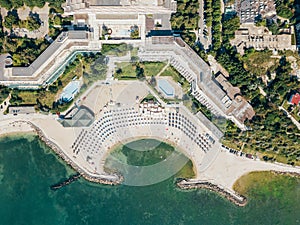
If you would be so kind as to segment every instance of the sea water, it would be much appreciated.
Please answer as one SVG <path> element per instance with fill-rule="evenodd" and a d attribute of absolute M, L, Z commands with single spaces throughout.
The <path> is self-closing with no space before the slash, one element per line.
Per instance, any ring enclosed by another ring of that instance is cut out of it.
<path fill-rule="evenodd" d="M 300 180 L 295 178 L 284 178 L 288 182 L 283 181 L 275 187 L 261 185 L 249 192 L 249 204 L 245 207 L 237 207 L 217 194 L 206 190 L 182 191 L 176 188 L 173 177 L 156 184 L 145 186 L 128 186 L 124 185 L 114 186 L 108 186 L 87 182 L 81 178 L 77 181 L 56 191 L 52 191 L 49 187 L 54 184 L 74 173 L 69 167 L 35 136 L 16 136 L 0 138 L 0 225 L 24 224 L 28 225 L 83 224 L 165 224 L 251 224 L 265 225 L 284 224 L 300 224 Z"/>

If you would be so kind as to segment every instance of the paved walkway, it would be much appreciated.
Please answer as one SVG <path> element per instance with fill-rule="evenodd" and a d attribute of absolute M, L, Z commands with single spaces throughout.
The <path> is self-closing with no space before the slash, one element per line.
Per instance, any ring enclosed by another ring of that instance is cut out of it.
<path fill-rule="evenodd" d="M 300 123 L 286 110 L 281 106 L 279 106 L 279 109 L 282 110 L 286 113 L 288 118 L 290 118 L 293 123 L 297 126 L 298 130 L 300 130 Z"/>
<path fill-rule="evenodd" d="M 156 76 L 157 77 L 158 77 L 169 67 L 170 63 L 168 60 L 167 66 L 166 64 L 162 69 Z"/>

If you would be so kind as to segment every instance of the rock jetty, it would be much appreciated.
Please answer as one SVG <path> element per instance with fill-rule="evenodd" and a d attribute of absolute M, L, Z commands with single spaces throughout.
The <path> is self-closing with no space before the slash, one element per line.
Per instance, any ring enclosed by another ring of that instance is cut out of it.
<path fill-rule="evenodd" d="M 227 199 L 236 205 L 241 207 L 246 205 L 247 203 L 247 198 L 244 196 L 238 194 L 230 190 L 227 190 L 217 185 L 207 181 L 194 180 L 190 180 L 182 179 L 181 180 L 177 182 L 177 186 L 181 188 L 182 189 L 186 189 L 184 190 L 191 189 L 202 188 L 219 193 L 219 194 Z"/>

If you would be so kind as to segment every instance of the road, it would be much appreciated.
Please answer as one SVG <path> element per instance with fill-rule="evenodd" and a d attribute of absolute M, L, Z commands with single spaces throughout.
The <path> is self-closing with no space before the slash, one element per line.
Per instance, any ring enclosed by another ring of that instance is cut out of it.
<path fill-rule="evenodd" d="M 203 46 L 205 50 L 209 50 L 208 49 L 211 44 L 211 29 L 206 27 L 204 20 L 204 0 L 199 0 L 199 11 L 198 9 L 199 16 L 198 27 L 199 27 L 198 31 L 195 31 L 199 34 L 196 36 L 198 37 L 200 42 Z M 208 30 L 208 34 L 207 36 L 203 34 L 204 29 L 206 29 Z"/>

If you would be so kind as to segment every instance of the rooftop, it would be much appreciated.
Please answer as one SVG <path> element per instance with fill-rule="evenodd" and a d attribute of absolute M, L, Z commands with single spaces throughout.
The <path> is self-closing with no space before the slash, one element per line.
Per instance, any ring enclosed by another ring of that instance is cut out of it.
<path fill-rule="evenodd" d="M 64 88 L 63 92 L 60 97 L 63 101 L 69 101 L 73 99 L 74 95 L 78 93 L 80 85 L 80 81 L 72 81 Z"/>
<path fill-rule="evenodd" d="M 298 93 L 294 94 L 291 96 L 291 97 L 289 101 L 291 104 L 298 105 L 300 102 L 300 94 Z"/>
<path fill-rule="evenodd" d="M 263 1 L 259 0 L 236 0 L 235 5 L 236 5 L 237 13 L 240 18 L 240 22 L 243 23 L 254 23 L 256 19 L 258 16 L 265 17 L 271 17 L 275 15 L 276 15 L 275 3 L 274 0 L 267 0 Z"/>
<path fill-rule="evenodd" d="M 35 113 L 35 110 L 33 106 L 9 106 L 9 113 L 12 114 L 28 114 Z"/>
<path fill-rule="evenodd" d="M 40 68 L 59 48 L 59 47 L 63 45 L 63 40 L 60 38 L 65 37 L 69 36 L 67 37 L 70 39 L 87 39 L 87 32 L 85 31 L 70 31 L 67 33 L 64 32 L 60 35 L 59 35 L 57 39 L 35 60 L 30 66 L 26 67 L 13 67 L 12 70 L 12 76 L 32 76 L 34 72 Z"/>
<path fill-rule="evenodd" d="M 237 50 L 240 54 L 244 55 L 244 48 L 248 48 L 252 47 L 258 50 L 268 49 L 272 50 L 276 49 L 277 50 L 284 50 L 288 49 L 292 50 L 296 50 L 296 45 L 292 43 L 292 34 L 284 34 L 274 35 L 267 28 L 262 26 L 258 27 L 253 24 L 243 24 L 235 33 L 235 38 L 230 41 L 232 45 L 237 47 Z"/>
<path fill-rule="evenodd" d="M 90 6 L 94 5 L 101 6 L 120 6 L 121 4 L 121 0 L 89 0 L 87 1 Z"/>
<path fill-rule="evenodd" d="M 174 88 L 167 80 L 161 79 L 159 80 L 158 81 L 158 85 L 161 91 L 168 97 L 174 97 L 175 92 Z"/>

